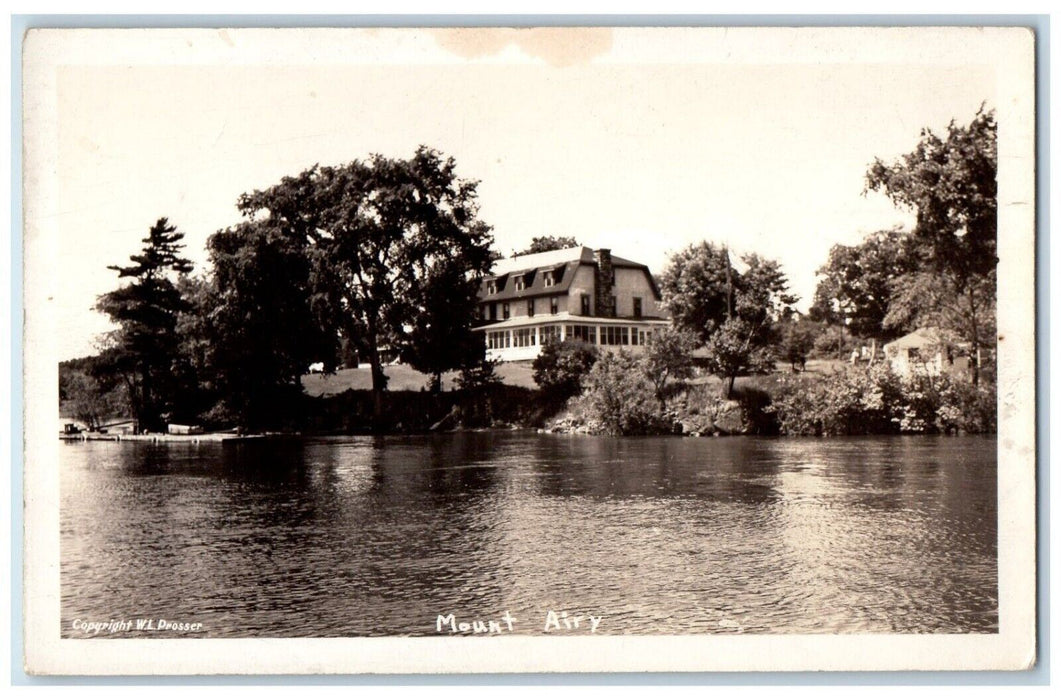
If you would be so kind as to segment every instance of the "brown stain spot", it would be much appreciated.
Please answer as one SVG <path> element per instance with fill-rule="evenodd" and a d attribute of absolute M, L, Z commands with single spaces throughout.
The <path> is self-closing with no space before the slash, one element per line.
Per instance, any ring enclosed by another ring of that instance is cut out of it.
<path fill-rule="evenodd" d="M 220 38 L 227 44 L 234 49 L 236 45 L 225 29 L 220 29 L 218 33 Z"/>
<path fill-rule="evenodd" d="M 1005 338 L 1004 335 L 1000 334 L 999 336 L 998 334 L 998 342 L 1003 342 Z"/>
<path fill-rule="evenodd" d="M 498 54 L 510 45 L 515 45 L 531 56 L 542 59 L 555 68 L 587 63 L 594 58 L 605 54 L 611 49 L 613 42 L 612 29 L 607 27 L 584 27 L 574 28 L 552 27 L 531 28 L 446 28 L 435 31 L 433 35 L 440 47 L 461 57 L 471 59 Z"/>

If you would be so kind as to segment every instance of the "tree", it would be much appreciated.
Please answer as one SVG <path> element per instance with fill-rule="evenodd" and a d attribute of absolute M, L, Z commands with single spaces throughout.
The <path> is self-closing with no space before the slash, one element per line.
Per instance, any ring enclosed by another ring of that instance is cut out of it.
<path fill-rule="evenodd" d="M 581 393 L 583 378 L 597 362 L 598 353 L 595 347 L 579 340 L 562 340 L 553 338 L 546 341 L 539 354 L 532 363 L 533 378 L 544 393 L 558 399 L 565 399 Z"/>
<path fill-rule="evenodd" d="M 518 256 L 571 248 L 577 247 L 581 245 L 574 237 L 566 236 L 539 236 L 533 238 L 531 244 L 524 250 L 514 253 L 514 255 Z"/>
<path fill-rule="evenodd" d="M 211 421 L 219 424 L 233 422 L 249 430 L 282 428 L 298 407 L 297 400 L 302 395 L 301 378 L 311 363 L 320 361 L 332 368 L 337 354 L 338 334 L 324 300 L 313 288 L 313 266 L 311 244 L 305 229 L 313 224 L 304 220 L 292 202 L 281 202 L 278 197 L 272 201 L 274 218 L 266 220 L 251 219 L 254 209 L 245 210 L 249 220 L 214 233 L 207 243 L 214 272 L 211 287 L 202 291 L 207 298 L 202 301 L 204 330 L 209 340 L 207 365 L 219 402 L 211 412 Z M 306 218 L 312 216 L 312 208 L 306 204 Z"/>
<path fill-rule="evenodd" d="M 164 428 L 163 414 L 169 409 L 173 395 L 172 364 L 180 340 L 176 332 L 177 317 L 187 307 L 171 276 L 187 274 L 192 270 L 191 261 L 180 256 L 183 236 L 166 218 L 160 218 L 142 241 L 144 245 L 139 254 L 130 256 L 133 265 L 107 267 L 118 272 L 119 278 L 133 278 L 129 284 L 99 297 L 96 308 L 111 317 L 121 328 L 116 338 L 115 369 L 126 372 L 130 378 L 130 402 L 141 429 L 156 430 Z"/>
<path fill-rule="evenodd" d="M 660 278 L 660 287 L 666 309 L 671 313 L 675 325 L 687 331 L 702 343 L 707 341 L 730 312 L 732 301 L 731 294 L 733 273 L 726 250 L 705 241 L 687 247 L 671 257 Z"/>
<path fill-rule="evenodd" d="M 105 419 L 120 414 L 126 405 L 125 386 L 121 383 L 114 383 L 109 386 L 98 380 L 88 371 L 81 369 L 68 369 L 60 374 L 60 394 L 62 415 L 71 415 L 84 423 L 90 431 L 98 430 Z"/>
<path fill-rule="evenodd" d="M 780 349 L 784 360 L 788 362 L 793 370 L 805 370 L 807 358 L 814 349 L 816 340 L 820 336 L 822 329 L 820 325 L 806 318 L 800 317 L 795 319 L 788 319 L 781 326 Z"/>
<path fill-rule="evenodd" d="M 440 265 L 425 283 L 424 310 L 415 317 L 409 337 L 409 342 L 403 357 L 412 367 L 431 376 L 431 392 L 441 392 L 441 375 L 448 370 L 474 367 L 481 364 L 485 353 L 484 337 L 471 329 L 478 300 L 479 280 L 469 276 L 460 267 Z"/>
<path fill-rule="evenodd" d="M 197 423 L 201 417 L 218 399 L 214 374 L 212 366 L 212 340 L 209 326 L 217 295 L 211 277 L 186 275 L 177 279 L 177 287 L 184 302 L 184 307 L 178 315 L 175 329 L 178 341 L 171 368 L 174 391 L 171 406 L 173 416 L 180 422 Z"/>
<path fill-rule="evenodd" d="M 776 342 L 776 323 L 789 314 L 796 298 L 788 292 L 787 280 L 778 263 L 753 254 L 743 256 L 744 272 L 739 272 L 732 266 L 728 250 L 705 241 L 688 247 L 673 255 L 663 273 L 660 284 L 666 307 L 671 313 L 676 326 L 692 334 L 706 347 L 708 368 L 722 378 L 726 396 L 731 396 L 736 375 L 752 371 L 769 371 L 772 355 L 769 347 Z"/>
<path fill-rule="evenodd" d="M 993 110 L 985 112 L 982 106 L 972 122 L 964 128 L 951 121 L 944 139 L 927 128 L 921 130 L 921 140 L 915 150 L 888 164 L 876 158 L 866 175 L 866 191 L 882 191 L 897 205 L 911 209 L 917 214 L 913 237 L 933 269 L 965 278 L 989 274 L 996 267 L 997 209 L 997 128 Z"/>
<path fill-rule="evenodd" d="M 796 298 L 788 292 L 788 282 L 778 263 L 750 253 L 741 259 L 747 267 L 743 273 L 731 272 L 734 282 L 733 311 L 709 338 L 705 346 L 708 369 L 724 380 L 723 385 L 725 398 L 731 398 L 736 377 L 741 374 L 770 372 L 774 366 L 773 346 L 777 344 L 777 324 L 791 313 Z"/>
<path fill-rule="evenodd" d="M 646 351 L 643 362 L 643 370 L 649 382 L 653 387 L 661 412 L 665 409 L 665 388 L 669 380 L 685 379 L 692 376 L 692 354 L 696 342 L 690 335 L 677 328 L 670 326 L 649 335 Z"/>
<path fill-rule="evenodd" d="M 899 206 L 913 210 L 917 214 L 912 240 L 923 260 L 922 271 L 936 274 L 935 284 L 942 290 L 941 298 L 961 301 L 960 308 L 954 308 L 961 320 L 950 329 L 961 334 L 976 357 L 985 342 L 993 346 L 980 324 L 984 308 L 995 305 L 994 272 L 997 262 L 997 127 L 993 112 L 981 108 L 969 125 L 962 127 L 951 121 L 944 137 L 925 129 L 921 130 L 921 140 L 914 150 L 888 165 L 877 158 L 866 174 L 866 191 L 881 191 Z M 978 363 L 973 362 L 972 374 L 974 384 L 980 380 Z M 912 279 L 897 283 L 901 289 L 913 288 L 916 283 Z"/>
<path fill-rule="evenodd" d="M 487 273 L 492 265 L 489 227 L 478 219 L 477 182 L 458 179 L 454 160 L 422 145 L 409 160 L 387 158 L 380 155 L 334 167 L 316 166 L 269 189 L 243 196 L 240 207 L 254 222 L 288 231 L 311 253 L 313 288 L 335 328 L 355 345 L 359 357 L 366 359 L 371 367 L 374 414 L 378 424 L 382 416 L 382 401 L 387 379 L 383 371 L 383 352 L 401 352 L 411 341 L 411 328 L 424 312 L 431 289 L 430 282 L 443 268 L 472 280 Z"/>
<path fill-rule="evenodd" d="M 974 361 L 976 349 L 993 347 L 996 334 L 995 273 L 969 279 L 963 292 L 959 292 L 949 277 L 930 272 L 909 273 L 897 281 L 895 293 L 884 323 L 887 328 L 908 329 L 920 327 L 934 327 L 940 329 L 952 344 L 967 343 L 972 349 Z M 978 379 L 978 372 L 973 378 L 975 384 Z"/>
<path fill-rule="evenodd" d="M 888 312 L 894 285 L 899 278 L 915 269 L 917 261 L 910 248 L 908 235 L 899 230 L 872 233 L 856 246 L 835 245 L 830 251 L 827 263 L 817 270 L 820 277 L 812 310 L 818 320 L 847 325 L 851 332 L 859 336 L 887 339 L 894 336 L 894 328 L 885 327 L 884 319 Z"/>

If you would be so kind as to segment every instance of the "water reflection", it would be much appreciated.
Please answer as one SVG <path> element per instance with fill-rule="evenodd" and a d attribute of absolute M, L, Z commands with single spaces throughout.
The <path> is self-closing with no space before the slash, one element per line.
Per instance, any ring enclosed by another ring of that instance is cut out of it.
<path fill-rule="evenodd" d="M 224 446 L 207 444 L 77 443 L 62 447 L 62 634 L 75 637 L 72 620 L 150 617 L 202 621 L 205 636 L 344 636 L 433 634 L 438 613 L 490 618 L 508 610 L 520 620 L 519 633 L 539 634 L 546 609 L 568 609 L 605 616 L 598 633 L 869 632 L 996 632 L 997 626 L 995 443 L 983 438 L 861 438 L 848 440 L 613 438 L 502 433 L 469 433 L 426 437 L 353 438 Z"/>

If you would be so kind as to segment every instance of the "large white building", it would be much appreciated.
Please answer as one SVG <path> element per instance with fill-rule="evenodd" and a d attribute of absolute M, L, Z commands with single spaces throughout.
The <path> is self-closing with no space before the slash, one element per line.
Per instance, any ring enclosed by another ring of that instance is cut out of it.
<path fill-rule="evenodd" d="M 602 347 L 619 347 L 640 353 L 650 333 L 670 323 L 661 306 L 660 291 L 647 266 L 611 254 L 609 249 L 592 250 L 584 246 L 499 260 L 481 285 L 478 311 L 488 358 L 505 361 L 534 359 L 549 338 L 577 339 Z"/>

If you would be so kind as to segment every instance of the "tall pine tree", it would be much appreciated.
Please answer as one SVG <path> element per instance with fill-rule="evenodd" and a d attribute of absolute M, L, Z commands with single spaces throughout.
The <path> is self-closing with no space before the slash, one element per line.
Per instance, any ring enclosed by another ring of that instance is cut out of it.
<path fill-rule="evenodd" d="M 109 316 L 121 328 L 115 337 L 114 368 L 125 376 L 132 408 L 141 430 L 164 430 L 164 414 L 168 411 L 176 389 L 172 369 L 179 344 L 176 328 L 178 315 L 186 305 L 172 277 L 174 273 L 182 275 L 192 271 L 192 263 L 181 255 L 183 235 L 163 217 L 152 227 L 139 254 L 130 256 L 131 266 L 108 266 L 118 273 L 119 278 L 132 278 L 130 283 L 99 297 L 96 308 Z"/>

